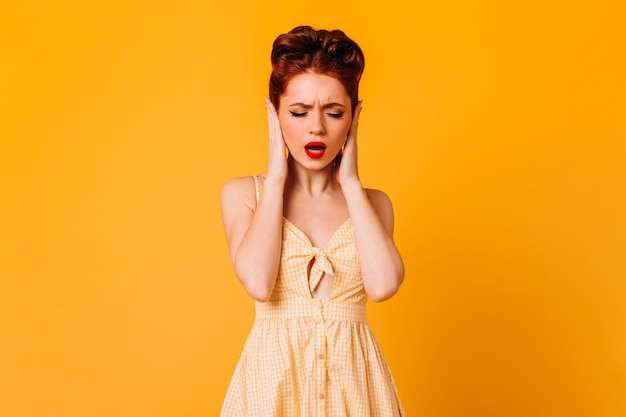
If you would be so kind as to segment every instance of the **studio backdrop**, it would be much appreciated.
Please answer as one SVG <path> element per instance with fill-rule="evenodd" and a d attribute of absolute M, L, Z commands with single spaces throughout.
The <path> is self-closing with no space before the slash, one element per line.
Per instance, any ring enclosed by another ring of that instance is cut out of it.
<path fill-rule="evenodd" d="M 217 417 L 231 376 L 254 318 L 254 305 L 232 272 L 219 210 L 219 190 L 229 178 L 264 172 L 268 137 L 264 99 L 270 71 L 269 55 L 274 37 L 300 24 L 343 30 L 360 44 L 367 60 L 359 94 L 364 101 L 358 139 L 360 175 L 364 185 L 385 190 L 393 201 L 396 217 L 395 238 L 406 265 L 406 280 L 395 298 L 381 304 L 370 303 L 367 315 L 388 361 L 409 417 L 618 417 L 626 415 L 626 82 L 624 6 L 620 1 L 401 1 L 367 2 L 63 0 L 6 3 L 0 9 L 0 417 Z"/>

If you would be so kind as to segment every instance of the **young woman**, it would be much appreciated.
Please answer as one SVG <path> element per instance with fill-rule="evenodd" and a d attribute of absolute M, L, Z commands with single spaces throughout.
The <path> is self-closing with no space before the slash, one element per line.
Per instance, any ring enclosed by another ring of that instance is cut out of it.
<path fill-rule="evenodd" d="M 365 59 L 359 46 L 341 31 L 316 30 L 303 25 L 277 37 L 273 45 L 269 97 L 266 101 L 269 130 L 269 158 L 266 172 L 258 176 L 235 178 L 226 183 L 221 194 L 222 215 L 235 273 L 250 296 L 256 300 L 256 319 L 230 384 L 222 410 L 222 416 L 404 416 L 403 410 L 389 369 L 366 319 L 367 298 L 382 302 L 396 293 L 404 277 L 403 262 L 393 240 L 394 217 L 390 199 L 381 191 L 363 188 L 357 169 L 357 127 L 362 106 L 358 98 L 358 87 Z"/>

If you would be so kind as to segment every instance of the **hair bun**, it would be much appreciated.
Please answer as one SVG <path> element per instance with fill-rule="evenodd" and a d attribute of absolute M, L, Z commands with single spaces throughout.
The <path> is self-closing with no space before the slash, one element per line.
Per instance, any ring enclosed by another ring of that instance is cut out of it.
<path fill-rule="evenodd" d="M 286 58 L 301 58 L 307 55 L 313 55 L 322 49 L 323 39 L 323 35 L 309 26 L 298 26 L 288 33 L 279 36 L 275 39 L 271 56 L 272 63 L 275 64 L 281 59 Z"/>
<path fill-rule="evenodd" d="M 357 53 L 354 43 L 345 39 L 341 39 L 341 37 L 329 37 L 330 39 L 327 38 L 324 48 L 326 52 L 331 58 L 337 62 L 338 66 L 346 67 L 358 64 Z"/>
<path fill-rule="evenodd" d="M 270 78 L 270 99 L 278 109 L 279 97 L 284 91 L 288 82 L 293 76 L 305 72 L 310 71 L 329 75 L 339 80 L 345 88 L 352 102 L 353 110 L 358 100 L 358 86 L 364 67 L 364 57 L 360 47 L 341 30 L 316 30 L 309 26 L 298 26 L 287 33 L 279 35 L 274 41 L 271 55 L 272 71 Z"/>

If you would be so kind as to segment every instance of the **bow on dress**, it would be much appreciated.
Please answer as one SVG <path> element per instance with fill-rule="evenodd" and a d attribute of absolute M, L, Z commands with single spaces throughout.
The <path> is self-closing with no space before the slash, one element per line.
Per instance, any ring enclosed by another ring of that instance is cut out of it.
<path fill-rule="evenodd" d="M 331 263 L 327 256 L 323 250 L 316 247 L 312 247 L 310 252 L 311 260 L 314 260 L 311 269 L 309 279 L 309 287 L 311 292 L 313 292 L 319 283 L 324 273 L 334 276 L 334 271 Z"/>

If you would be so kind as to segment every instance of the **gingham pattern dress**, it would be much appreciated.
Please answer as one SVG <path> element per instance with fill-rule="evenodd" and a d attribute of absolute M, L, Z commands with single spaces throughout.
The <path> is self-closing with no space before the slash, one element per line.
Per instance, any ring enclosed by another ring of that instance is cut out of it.
<path fill-rule="evenodd" d="M 315 248 L 306 235 L 284 217 L 281 261 L 277 281 L 270 300 L 264 303 L 256 302 L 256 318 L 230 383 L 221 413 L 222 417 L 294 416 L 303 417 L 324 416 L 383 417 L 405 415 L 387 364 L 366 319 L 367 296 L 364 290 L 352 225 L 349 219 L 337 230 L 325 248 Z M 334 276 L 332 293 L 328 300 L 314 299 L 311 295 L 324 272 Z M 259 193 L 258 178 L 254 176 L 255 181 L 258 203 Z"/>

